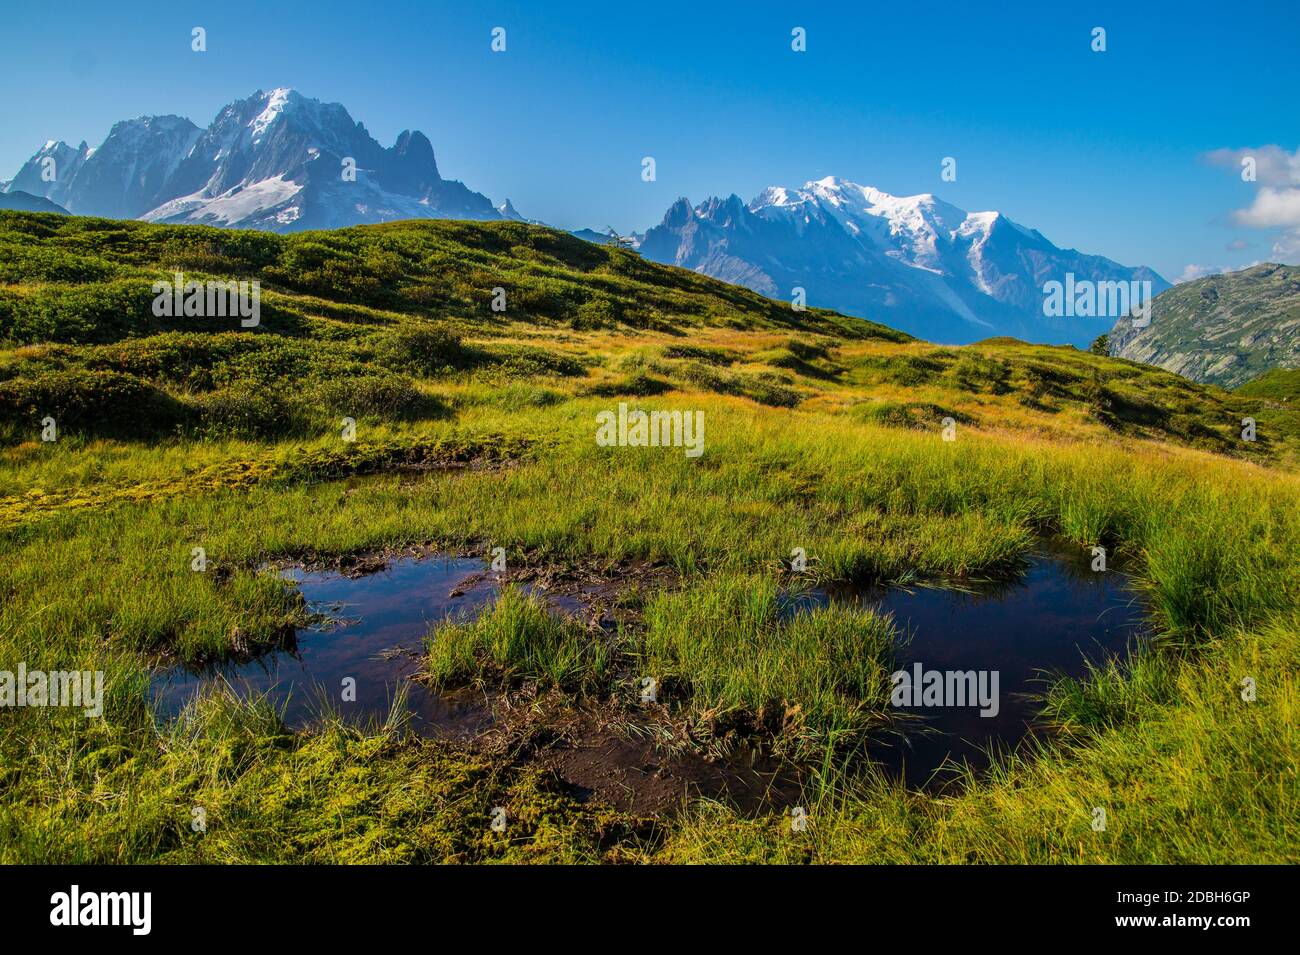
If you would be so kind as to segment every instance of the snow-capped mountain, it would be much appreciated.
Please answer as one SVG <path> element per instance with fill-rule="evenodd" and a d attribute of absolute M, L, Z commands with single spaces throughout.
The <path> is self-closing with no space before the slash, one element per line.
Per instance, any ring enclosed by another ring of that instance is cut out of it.
<path fill-rule="evenodd" d="M 384 149 L 340 104 L 326 104 L 283 88 L 258 93 L 224 107 L 206 130 L 176 116 L 145 117 L 116 124 L 103 144 L 95 149 L 50 141 L 23 166 L 7 187 L 49 198 L 76 214 L 286 231 L 313 228 L 328 228 L 408 218 L 494 219 L 520 216 L 507 201 L 499 212 L 488 198 L 440 175 L 430 142 L 421 132 L 403 131 L 393 146 Z"/>
<path fill-rule="evenodd" d="M 712 198 L 696 206 L 681 198 L 637 244 L 643 256 L 683 266 L 787 300 L 796 287 L 805 289 L 807 303 L 877 320 L 930 340 L 958 344 L 1000 334 L 1042 342 L 1085 345 L 1111 327 L 1116 316 L 1046 317 L 1043 284 L 1072 274 L 1075 281 L 1150 281 L 1152 296 L 1170 285 L 1151 269 L 1125 267 L 1106 258 L 1058 248 L 1040 234 L 996 212 L 968 213 L 930 194 L 898 197 L 831 176 L 797 188 L 769 187 L 747 204 L 738 197 Z"/>
<path fill-rule="evenodd" d="M 1118 316 L 1049 317 L 1044 314 L 1044 283 L 1150 281 L 1153 295 L 1170 286 L 1154 272 L 1056 246 L 997 212 L 966 212 L 930 194 L 900 197 L 830 176 L 795 189 L 771 186 L 747 204 L 734 195 L 693 206 L 683 198 L 674 203 L 659 225 L 627 239 L 648 258 L 693 269 L 787 301 L 801 287 L 808 303 L 884 322 L 930 340 L 958 344 L 996 335 L 1083 345 L 1110 328 Z M 100 147 L 48 141 L 0 191 L 24 192 L 50 201 L 75 214 L 288 231 L 413 218 L 503 219 L 530 222 L 507 200 L 495 206 L 487 197 L 440 175 L 432 147 L 423 133 L 405 130 L 391 147 L 382 147 L 340 104 L 327 104 L 282 87 L 225 106 L 205 130 L 178 116 L 145 117 L 116 123 Z M 609 235 L 585 230 L 574 234 L 606 243 Z"/>

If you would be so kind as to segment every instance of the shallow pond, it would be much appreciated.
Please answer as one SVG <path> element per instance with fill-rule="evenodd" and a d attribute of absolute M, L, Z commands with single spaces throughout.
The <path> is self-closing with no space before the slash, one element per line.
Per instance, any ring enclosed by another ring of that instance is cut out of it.
<path fill-rule="evenodd" d="M 1084 555 L 1040 554 L 1030 558 L 1024 574 L 1005 582 L 963 583 L 963 589 L 936 587 L 869 589 L 840 587 L 803 594 L 794 601 L 796 609 L 833 601 L 853 601 L 889 612 L 908 639 L 899 649 L 899 667 L 913 674 L 917 663 L 926 671 L 997 672 L 997 715 L 981 716 L 979 705 L 903 707 L 917 719 L 903 737 L 890 736 L 873 742 L 870 755 L 913 785 L 923 785 L 949 756 L 981 766 L 989 743 L 1016 744 L 1028 733 L 1037 708 L 1025 695 L 1042 689 L 1045 672 L 1083 675 L 1086 661 L 1119 654 L 1144 631 L 1140 606 L 1123 573 L 1092 573 Z M 406 686 L 413 729 L 421 734 L 469 738 L 492 725 L 491 703 L 477 690 L 438 694 L 409 679 L 418 672 L 423 639 L 430 627 L 449 617 L 473 617 L 493 599 L 497 585 L 477 558 L 405 557 L 371 574 L 350 577 L 337 572 L 285 571 L 300 588 L 310 607 L 329 622 L 298 632 L 295 649 L 267 654 L 251 662 L 198 672 L 174 669 L 155 676 L 153 691 L 164 715 L 175 715 L 199 688 L 223 679 L 242 694 L 261 694 L 282 711 L 289 727 L 302 727 L 320 713 L 324 695 L 352 719 L 384 720 L 399 686 Z M 344 678 L 356 679 L 356 702 L 340 703 Z M 577 610 L 581 599 L 552 600 L 561 610 Z"/>

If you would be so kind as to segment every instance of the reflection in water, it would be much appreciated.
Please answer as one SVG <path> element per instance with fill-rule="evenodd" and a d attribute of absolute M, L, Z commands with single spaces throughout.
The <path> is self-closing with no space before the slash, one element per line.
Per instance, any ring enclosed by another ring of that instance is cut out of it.
<path fill-rule="evenodd" d="M 1026 695 L 1044 691 L 1046 674 L 1085 675 L 1086 661 L 1121 655 L 1132 641 L 1143 635 L 1142 608 L 1124 575 L 1114 570 L 1094 574 L 1086 563 L 1056 555 L 1034 555 L 1021 578 L 972 586 L 969 592 L 938 588 L 888 589 L 837 588 L 804 596 L 800 603 L 824 603 L 829 600 L 856 602 L 892 614 L 903 640 L 898 650 L 898 668 L 912 674 L 917 662 L 927 671 L 997 671 L 999 694 L 997 716 L 981 717 L 979 707 L 911 707 L 903 710 L 923 720 L 927 730 L 877 741 L 870 754 L 912 785 L 922 785 L 949 756 L 979 767 L 987 763 L 983 750 L 993 743 L 1012 745 L 1026 737 L 1038 708 Z"/>
<path fill-rule="evenodd" d="M 384 721 L 397 688 L 407 684 L 413 729 L 424 734 L 471 735 L 491 722 L 491 713 L 481 692 L 437 694 L 408 679 L 418 671 L 423 639 L 429 628 L 449 616 L 474 616 L 491 600 L 496 587 L 487 581 L 469 588 L 463 595 L 451 596 L 465 580 L 485 569 L 482 560 L 467 558 L 404 558 L 373 574 L 350 578 L 336 572 L 286 571 L 286 578 L 297 582 L 310 608 L 331 618 L 325 627 L 299 630 L 294 651 L 268 654 L 248 663 L 197 673 L 173 670 L 155 677 L 153 695 L 164 715 L 175 715 L 200 687 L 224 679 L 242 694 L 266 694 L 271 703 L 284 711 L 285 724 L 298 729 L 319 714 L 323 697 L 350 719 Z M 356 703 L 341 703 L 343 679 L 356 680 Z"/>
<path fill-rule="evenodd" d="M 856 602 L 892 614 L 902 638 L 898 652 L 898 667 L 911 672 L 918 662 L 927 671 L 998 671 L 998 715 L 981 718 L 978 707 L 917 707 L 908 710 L 920 723 L 871 744 L 871 756 L 915 786 L 924 784 L 949 756 L 982 766 L 988 744 L 1014 744 L 1026 736 L 1037 709 L 1025 694 L 1042 691 L 1045 672 L 1083 675 L 1086 661 L 1119 654 L 1143 632 L 1140 604 L 1120 572 L 1092 573 L 1086 560 L 1036 554 L 1018 579 L 968 585 L 968 590 L 834 587 L 793 597 L 793 609 L 838 601 Z M 482 561 L 470 558 L 402 558 L 373 574 L 352 578 L 333 572 L 288 571 L 312 608 L 332 618 L 329 627 L 299 630 L 295 651 L 268 654 L 252 662 L 200 673 L 171 670 L 154 679 L 154 695 L 164 715 L 175 715 L 201 686 L 223 678 L 239 692 L 265 694 L 294 729 L 318 715 L 323 696 L 350 719 L 385 719 L 398 686 L 408 685 L 413 729 L 423 734 L 468 738 L 492 724 L 491 707 L 480 690 L 438 694 L 409 679 L 418 670 L 423 639 L 430 627 L 450 616 L 473 617 L 496 595 L 496 583 L 489 577 L 470 581 L 485 569 Z M 340 703 L 343 679 L 356 679 L 356 703 Z M 551 600 L 561 610 L 576 610 L 581 600 Z"/>

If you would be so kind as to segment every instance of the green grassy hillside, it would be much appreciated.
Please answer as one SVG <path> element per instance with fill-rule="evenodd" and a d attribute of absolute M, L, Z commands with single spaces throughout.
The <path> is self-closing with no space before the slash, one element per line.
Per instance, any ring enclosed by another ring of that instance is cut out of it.
<path fill-rule="evenodd" d="M 1255 398 L 1261 398 L 1284 405 L 1300 400 L 1300 369 L 1273 369 L 1233 389 L 1237 395 Z"/>
<path fill-rule="evenodd" d="M 1294 368 L 1300 364 L 1300 267 L 1264 263 L 1240 271 L 1214 275 L 1175 286 L 1153 299 L 1149 326 L 1136 329 L 1127 318 L 1119 320 L 1109 336 L 1110 354 L 1163 367 L 1192 379 L 1231 388 L 1248 381 L 1273 368 Z"/>
<path fill-rule="evenodd" d="M 434 382 L 551 378 L 577 393 L 644 395 L 677 387 L 740 397 L 778 408 L 814 402 L 888 425 L 932 426 L 949 414 L 971 424 L 1060 435 L 1108 432 L 1167 440 L 1228 454 L 1272 459 L 1282 453 L 1293 423 L 1279 415 L 1252 445 L 1239 440 L 1240 417 L 1268 413 L 1260 403 L 1191 384 L 1176 376 L 1075 351 L 998 339 L 961 349 L 933 347 L 878 325 L 815 309 L 804 311 L 689 272 L 646 262 L 630 251 L 589 244 L 561 232 L 513 223 L 416 222 L 293 236 L 7 213 L 0 220 L 0 357 L 0 440 L 15 444 L 34 437 L 45 414 L 56 418 L 66 436 L 158 440 L 165 437 L 303 437 L 331 430 L 338 415 L 432 421 L 450 412 Z M 258 280 L 262 291 L 260 324 L 244 330 L 234 318 L 155 317 L 153 283 L 180 273 L 186 281 Z M 504 311 L 494 311 L 495 289 L 502 289 Z"/>
<path fill-rule="evenodd" d="M 104 718 L 32 706 L 0 713 L 0 861 L 673 861 L 1294 862 L 1300 860 L 1300 574 L 1300 485 L 1296 411 L 1271 390 L 1228 392 L 1130 361 L 1000 339 L 949 349 L 825 310 L 799 311 L 738 288 L 532 225 L 427 221 L 292 236 L 0 212 L 0 669 L 103 669 L 107 685 Z M 955 793 L 910 792 L 864 768 L 862 749 L 889 718 L 883 701 L 895 624 L 870 612 L 833 605 L 790 615 L 782 601 L 798 585 L 1012 573 L 1045 534 L 1083 551 L 1102 543 L 1135 574 L 1157 638 L 1143 654 L 1044 689 L 1051 742 L 1006 758 Z M 612 625 L 557 615 L 529 594 L 510 589 L 481 617 L 433 628 L 421 670 L 434 686 L 477 686 L 502 695 L 510 715 L 490 738 L 457 742 L 418 738 L 399 719 L 359 728 L 327 713 L 307 731 L 290 732 L 270 706 L 214 692 L 169 722 L 152 707 L 148 678 L 161 667 L 257 657 L 308 621 L 299 595 L 274 572 L 282 564 L 344 565 L 421 548 L 485 555 L 497 546 L 535 582 L 577 576 L 609 587 Z M 784 809 L 698 801 L 648 815 L 576 795 L 556 774 L 557 753 L 596 723 L 602 738 L 709 762 L 738 743 L 797 761 L 812 825 L 795 839 Z M 190 280 L 259 280 L 262 322 L 154 316 L 152 284 L 180 271 Z M 598 444 L 597 416 L 619 406 L 703 414 L 704 452 Z M 665 699 L 649 711 L 637 701 L 644 672 L 664 677 Z M 795 581 L 786 563 L 795 545 L 807 549 L 810 570 Z M 508 838 L 485 824 L 496 806 L 509 809 Z M 1110 827 L 1094 833 L 1089 813 L 1106 805 Z M 191 571 L 192 547 L 205 547 L 208 571 Z M 1253 703 L 1239 696 L 1245 675 L 1260 687 Z"/>

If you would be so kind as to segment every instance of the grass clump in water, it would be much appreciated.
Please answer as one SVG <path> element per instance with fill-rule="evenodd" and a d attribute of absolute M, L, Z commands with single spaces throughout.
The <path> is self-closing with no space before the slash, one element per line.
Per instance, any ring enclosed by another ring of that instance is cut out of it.
<path fill-rule="evenodd" d="M 575 622 L 551 614 L 544 601 L 515 587 L 506 587 L 491 608 L 472 622 L 449 622 L 436 629 L 428 638 L 427 671 L 435 684 L 441 686 L 462 684 L 495 672 L 506 683 L 525 680 L 572 690 L 594 684 L 609 675 L 611 651 L 599 634 L 591 634 Z"/>
<path fill-rule="evenodd" d="M 772 578 L 727 575 L 679 592 L 652 597 L 645 610 L 644 668 L 670 686 L 680 686 L 695 713 L 717 725 L 738 723 L 769 731 L 798 743 L 835 744 L 854 740 L 883 719 L 894 649 L 893 622 L 866 609 L 841 606 L 795 609 Z"/>

